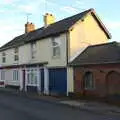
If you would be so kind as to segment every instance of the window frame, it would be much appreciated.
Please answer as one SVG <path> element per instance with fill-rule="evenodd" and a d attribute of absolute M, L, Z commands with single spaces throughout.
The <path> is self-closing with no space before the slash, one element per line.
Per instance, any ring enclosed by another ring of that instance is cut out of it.
<path fill-rule="evenodd" d="M 17 47 L 15 48 L 14 49 L 14 61 L 18 61 L 19 59 L 19 48 Z"/>
<path fill-rule="evenodd" d="M 27 85 L 30 86 L 37 86 L 37 76 L 38 78 L 37 74 L 37 70 L 35 69 L 31 69 L 27 70 Z"/>
<path fill-rule="evenodd" d="M 52 57 L 55 58 L 60 58 L 61 54 L 61 41 L 59 36 L 55 37 L 52 37 L 51 41 L 52 45 Z M 55 49 L 57 51 L 58 49 L 58 52 L 55 52 Z"/>
<path fill-rule="evenodd" d="M 19 70 L 13 70 L 13 81 L 19 81 Z"/>
<path fill-rule="evenodd" d="M 1 70 L 1 79 L 2 81 L 5 80 L 5 71 L 3 70 Z"/>
<path fill-rule="evenodd" d="M 89 71 L 85 73 L 84 78 L 84 89 L 88 90 L 92 90 L 95 89 L 95 83 L 94 76 L 92 72 Z"/>
<path fill-rule="evenodd" d="M 4 51 L 2 54 L 2 63 L 6 63 L 6 53 Z"/>
<path fill-rule="evenodd" d="M 36 59 L 36 53 L 37 51 L 36 46 L 36 42 L 32 42 L 31 45 L 31 59 Z"/>

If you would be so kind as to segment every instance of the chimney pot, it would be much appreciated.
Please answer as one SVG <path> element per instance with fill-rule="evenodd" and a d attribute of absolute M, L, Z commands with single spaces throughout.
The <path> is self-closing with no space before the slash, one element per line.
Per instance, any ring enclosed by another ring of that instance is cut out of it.
<path fill-rule="evenodd" d="M 27 22 L 25 25 L 25 33 L 28 33 L 35 30 L 35 25 L 32 23 Z"/>
<path fill-rule="evenodd" d="M 49 26 L 49 25 L 54 23 L 55 22 L 55 18 L 52 14 L 46 13 L 44 16 L 44 25 L 45 27 Z"/>

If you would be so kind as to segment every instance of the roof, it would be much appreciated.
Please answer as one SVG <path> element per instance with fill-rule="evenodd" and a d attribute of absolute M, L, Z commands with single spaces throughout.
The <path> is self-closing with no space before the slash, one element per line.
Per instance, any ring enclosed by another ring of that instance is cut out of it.
<path fill-rule="evenodd" d="M 120 43 L 116 42 L 112 42 L 110 43 L 103 44 L 97 45 L 89 46 L 77 57 L 70 63 L 70 65 L 75 66 L 91 65 L 94 64 L 101 64 L 116 63 L 120 63 Z"/>
<path fill-rule="evenodd" d="M 95 13 L 94 10 L 95 9 L 90 9 L 88 10 L 87 10 L 78 14 L 64 19 L 52 24 L 47 27 L 42 27 L 38 29 L 28 33 L 26 33 L 16 37 L 12 40 L 6 44 L 1 47 L 0 50 L 0 51 L 4 51 L 3 50 L 11 48 L 22 45 L 23 44 L 37 40 L 41 40 L 41 39 L 55 35 L 66 32 L 79 20 L 86 16 L 89 12 L 91 12 Z M 103 25 L 96 15 L 94 13 L 94 17 L 96 16 L 97 21 L 106 34 L 108 38 L 111 38 L 111 36 L 105 27 L 104 25 L 103 27 Z"/>

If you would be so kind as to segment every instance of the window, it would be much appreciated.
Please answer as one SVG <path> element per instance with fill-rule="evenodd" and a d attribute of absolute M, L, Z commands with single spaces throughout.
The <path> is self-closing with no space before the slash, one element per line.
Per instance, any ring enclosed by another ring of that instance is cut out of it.
<path fill-rule="evenodd" d="M 5 80 L 5 71 L 2 70 L 1 73 L 1 80 Z"/>
<path fill-rule="evenodd" d="M 18 61 L 19 59 L 19 54 L 18 56 L 19 52 L 18 48 L 15 48 L 14 51 L 14 61 Z"/>
<path fill-rule="evenodd" d="M 14 81 L 18 81 L 19 79 L 19 71 L 17 70 L 13 70 L 13 79 Z"/>
<path fill-rule="evenodd" d="M 52 56 L 55 57 L 59 57 L 60 55 L 60 41 L 59 37 L 55 37 L 57 38 L 52 38 L 52 48 L 53 52 L 52 50 Z"/>
<path fill-rule="evenodd" d="M 27 73 L 28 85 L 37 85 L 37 71 L 32 69 L 33 70 L 28 70 Z"/>
<path fill-rule="evenodd" d="M 2 63 L 5 63 L 6 61 L 6 53 L 4 51 L 2 54 Z"/>
<path fill-rule="evenodd" d="M 32 42 L 34 43 L 31 43 L 31 58 L 34 59 L 35 59 L 36 55 L 36 42 Z"/>
<path fill-rule="evenodd" d="M 93 89 L 94 88 L 94 84 L 93 75 L 91 72 L 86 72 L 85 74 L 84 81 L 84 85 L 85 89 Z"/>

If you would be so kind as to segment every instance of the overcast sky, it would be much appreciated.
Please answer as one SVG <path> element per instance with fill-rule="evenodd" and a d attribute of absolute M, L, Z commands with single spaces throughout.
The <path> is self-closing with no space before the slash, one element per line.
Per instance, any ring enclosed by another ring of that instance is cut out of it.
<path fill-rule="evenodd" d="M 56 17 L 57 21 L 64 18 L 78 13 L 90 8 L 94 8 L 96 11 L 98 15 L 106 26 L 112 35 L 112 40 L 109 41 L 120 41 L 120 36 L 119 38 L 120 30 L 120 5 L 120 0 L 45 0 L 47 1 L 43 0 L 0 0 L 0 46 L 4 44 L 14 38 L 14 37 L 24 33 L 24 24 L 26 23 L 27 19 L 27 14 L 32 14 L 30 15 L 29 16 L 29 21 L 35 23 L 37 29 L 38 28 L 42 26 L 43 26 L 43 15 L 47 12 L 54 14 Z"/>

